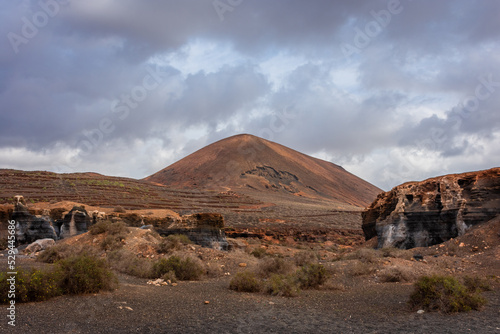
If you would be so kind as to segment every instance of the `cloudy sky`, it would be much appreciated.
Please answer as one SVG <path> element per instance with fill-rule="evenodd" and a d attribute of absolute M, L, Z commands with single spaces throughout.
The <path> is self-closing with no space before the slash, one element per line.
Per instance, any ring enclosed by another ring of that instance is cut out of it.
<path fill-rule="evenodd" d="M 418 0 L 344 1 L 316 0 L 10 0 L 0 2 L 0 168 L 70 172 L 92 171 L 110 175 L 142 178 L 217 140 L 239 133 L 250 133 L 340 165 L 353 173 L 386 190 L 400 183 L 450 173 L 500 167 L 500 2 L 495 0 Z"/>

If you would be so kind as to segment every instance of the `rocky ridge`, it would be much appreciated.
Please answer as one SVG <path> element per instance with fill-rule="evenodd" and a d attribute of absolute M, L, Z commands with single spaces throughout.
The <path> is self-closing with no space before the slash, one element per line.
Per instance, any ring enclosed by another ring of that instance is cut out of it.
<path fill-rule="evenodd" d="M 464 234 L 470 227 L 487 221 L 500 214 L 500 168 L 494 168 L 489 170 L 441 176 L 420 182 L 409 182 L 398 186 L 387 192 L 381 193 L 377 198 L 363 214 L 363 230 L 366 240 L 378 237 L 378 247 L 395 247 L 408 249 L 415 247 L 423 247 L 438 244 Z"/>

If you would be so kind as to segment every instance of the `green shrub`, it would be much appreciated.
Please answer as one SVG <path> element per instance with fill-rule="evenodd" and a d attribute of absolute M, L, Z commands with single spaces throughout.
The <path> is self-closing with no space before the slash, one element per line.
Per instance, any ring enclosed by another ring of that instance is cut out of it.
<path fill-rule="evenodd" d="M 295 269 L 293 264 L 281 258 L 267 258 L 260 261 L 259 265 L 258 270 L 259 275 L 263 277 L 269 277 L 273 274 L 287 274 L 291 272 Z"/>
<path fill-rule="evenodd" d="M 450 276 L 423 276 L 415 283 L 414 290 L 410 297 L 409 302 L 410 306 L 414 308 L 420 308 L 429 311 L 440 311 L 445 313 L 460 312 L 473 310 L 477 310 L 486 303 L 486 300 L 474 291 L 470 291 L 455 278 Z"/>
<path fill-rule="evenodd" d="M 59 276 L 53 272 L 32 269 L 30 272 L 22 269 L 18 269 L 15 278 L 15 302 L 25 302 L 42 301 L 63 294 L 59 286 Z M 4 272 L 0 273 L 0 274 L 0 301 L 3 303 L 8 303 L 10 298 L 9 297 L 10 282 L 6 280 L 12 276 Z"/>
<path fill-rule="evenodd" d="M 304 266 L 297 270 L 296 275 L 300 288 L 305 289 L 313 288 L 317 288 L 321 285 L 325 283 L 329 275 L 328 274 L 325 267 L 320 264 L 309 264 Z"/>
<path fill-rule="evenodd" d="M 257 278 L 255 273 L 248 271 L 244 271 L 238 273 L 231 279 L 229 288 L 236 291 L 241 292 L 259 292 L 261 289 L 261 285 L 262 285 L 261 281 Z"/>
<path fill-rule="evenodd" d="M 113 290 L 117 284 L 117 277 L 110 271 L 108 263 L 104 260 L 92 256 L 84 255 L 80 255 L 56 262 L 57 267 L 56 271 L 59 276 L 60 274 L 60 285 L 64 293 L 71 294 L 95 293 L 104 290 Z"/>
<path fill-rule="evenodd" d="M 261 259 L 262 258 L 266 255 L 266 249 L 264 248 L 259 247 L 259 248 L 254 249 L 250 254 L 256 257 L 257 258 Z"/>
<path fill-rule="evenodd" d="M 266 283 L 265 290 L 268 294 L 289 297 L 293 297 L 299 295 L 300 291 L 299 285 L 295 276 L 293 275 L 285 275 L 273 274 L 270 278 Z"/>
<path fill-rule="evenodd" d="M 171 271 L 175 273 L 176 278 L 180 280 L 196 280 L 200 278 L 203 273 L 203 269 L 201 265 L 191 258 L 187 257 L 188 258 L 182 259 L 177 256 L 172 256 L 167 259 L 161 259 L 154 263 L 152 269 L 153 276 L 156 278 L 159 278 Z"/>

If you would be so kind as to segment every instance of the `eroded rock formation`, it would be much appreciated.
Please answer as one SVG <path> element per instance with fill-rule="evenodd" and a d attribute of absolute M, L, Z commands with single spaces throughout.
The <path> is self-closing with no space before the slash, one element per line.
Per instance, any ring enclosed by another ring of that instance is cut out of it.
<path fill-rule="evenodd" d="M 27 206 L 21 201 L 16 199 L 16 201 L 11 218 L 16 222 L 16 240 L 17 244 L 21 244 L 34 242 L 35 240 L 48 238 L 57 240 L 57 236 L 53 224 L 52 220 L 49 216 L 33 215 L 29 212 Z"/>
<path fill-rule="evenodd" d="M 394 247 L 403 248 L 424 247 L 440 243 L 463 234 L 472 226 L 489 220 L 500 214 L 500 167 L 484 171 L 449 175 L 434 178 L 419 182 L 409 182 L 398 186 L 387 192 L 381 193 L 377 198 L 363 214 L 363 231 L 367 240 L 378 236 L 378 247 Z"/>
<path fill-rule="evenodd" d="M 67 238 L 76 235 L 84 233 L 88 231 L 88 227 L 90 226 L 92 222 L 90 217 L 86 211 L 84 206 L 75 206 L 65 215 L 60 228 L 60 238 Z"/>
<path fill-rule="evenodd" d="M 223 230 L 224 226 L 224 219 L 222 215 L 217 213 L 198 213 L 193 215 L 183 216 L 181 220 L 170 220 L 163 225 L 155 226 L 156 231 L 162 235 L 167 236 L 173 234 L 183 234 L 188 236 L 190 240 L 199 245 L 221 250 L 228 250 L 228 243 L 225 234 Z"/>

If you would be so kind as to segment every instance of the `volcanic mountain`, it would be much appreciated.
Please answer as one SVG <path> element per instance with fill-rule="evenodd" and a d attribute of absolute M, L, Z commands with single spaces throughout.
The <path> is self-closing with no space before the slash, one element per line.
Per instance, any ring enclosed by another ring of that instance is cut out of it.
<path fill-rule="evenodd" d="M 166 185 L 173 188 L 193 188 L 207 190 L 230 191 L 247 194 L 274 194 L 278 196 L 293 196 L 308 199 L 316 199 L 327 200 L 350 206 L 361 207 L 368 206 L 382 190 L 348 172 L 341 167 L 332 163 L 309 156 L 284 146 L 252 135 L 242 134 L 224 139 L 207 146 L 195 152 L 181 160 L 146 178 L 145 181 Z"/>

